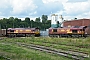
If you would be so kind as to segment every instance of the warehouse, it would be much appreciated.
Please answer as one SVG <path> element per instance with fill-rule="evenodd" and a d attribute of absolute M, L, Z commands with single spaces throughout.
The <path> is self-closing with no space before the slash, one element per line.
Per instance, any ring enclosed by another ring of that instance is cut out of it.
<path fill-rule="evenodd" d="M 72 20 L 63 22 L 63 26 L 65 27 L 66 26 L 90 26 L 90 19 L 79 19 L 75 20 Z"/>

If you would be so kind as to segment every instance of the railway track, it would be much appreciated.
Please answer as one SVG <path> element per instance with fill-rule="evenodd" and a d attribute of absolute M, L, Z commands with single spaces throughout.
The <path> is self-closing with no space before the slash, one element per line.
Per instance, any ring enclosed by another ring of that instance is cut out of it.
<path fill-rule="evenodd" d="M 47 42 L 43 41 L 42 43 L 46 43 L 55 44 L 61 45 L 65 46 L 63 45 L 68 46 L 73 46 L 79 48 L 90 48 L 90 45 L 86 46 L 79 46 L 67 44 L 58 43 L 54 42 Z M 20 38 L 24 38 L 26 37 L 22 37 Z M 38 40 L 37 42 L 39 42 Z M 36 38 L 37 38 L 37 37 L 36 36 Z"/>
<path fill-rule="evenodd" d="M 86 46 L 78 46 L 74 45 L 64 44 L 52 42 L 44 42 L 42 43 L 47 43 L 59 45 L 68 46 L 73 46 L 79 48 L 90 48 L 90 45 Z"/>
<path fill-rule="evenodd" d="M 49 53 L 58 54 L 56 55 L 64 56 L 68 58 L 71 58 L 77 60 L 84 60 L 84 59 L 89 57 L 89 55 L 78 51 L 74 52 L 76 51 L 66 51 L 52 48 L 38 45 L 32 44 L 28 44 L 16 42 L 15 44 L 16 44 L 23 47 L 37 50 L 43 51 Z M 50 42 L 44 42 L 46 43 L 50 43 Z M 52 44 L 57 44 L 55 43 L 51 43 Z M 5 59 L 8 60 L 10 59 Z M 2 40 L 2 39 L 1 38 L 1 40 Z M 61 45 L 61 44 L 60 43 L 60 45 Z M 63 44 L 62 43 L 62 45 L 63 45 Z"/>
<path fill-rule="evenodd" d="M 84 59 L 89 57 L 89 55 L 83 53 L 70 51 L 66 51 L 52 48 L 48 47 L 42 46 L 31 44 L 19 43 L 15 43 L 18 44 L 20 46 L 27 48 L 38 50 L 43 51 L 49 53 L 55 54 L 69 58 L 71 58 L 77 60 L 84 60 Z"/>
<path fill-rule="evenodd" d="M 4 53 L 0 53 L 0 57 L 1 57 L 6 60 L 12 60 L 8 57 L 6 57 Z"/>

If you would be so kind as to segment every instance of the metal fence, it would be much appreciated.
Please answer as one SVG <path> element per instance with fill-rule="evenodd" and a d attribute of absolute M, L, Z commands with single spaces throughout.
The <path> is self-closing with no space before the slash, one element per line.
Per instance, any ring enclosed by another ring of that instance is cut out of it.
<path fill-rule="evenodd" d="M 40 31 L 41 36 L 48 36 L 48 31 Z"/>

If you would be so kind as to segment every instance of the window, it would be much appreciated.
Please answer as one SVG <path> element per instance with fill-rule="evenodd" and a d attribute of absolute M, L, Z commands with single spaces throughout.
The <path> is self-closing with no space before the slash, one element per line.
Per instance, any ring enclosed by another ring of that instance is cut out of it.
<path fill-rule="evenodd" d="M 14 30 L 10 30 L 10 32 L 14 32 Z"/>
<path fill-rule="evenodd" d="M 57 32 L 57 29 L 53 29 L 53 32 Z"/>
<path fill-rule="evenodd" d="M 83 31 L 83 29 L 80 29 L 80 31 Z"/>
<path fill-rule="evenodd" d="M 77 33 L 77 30 L 72 30 L 72 33 Z"/>

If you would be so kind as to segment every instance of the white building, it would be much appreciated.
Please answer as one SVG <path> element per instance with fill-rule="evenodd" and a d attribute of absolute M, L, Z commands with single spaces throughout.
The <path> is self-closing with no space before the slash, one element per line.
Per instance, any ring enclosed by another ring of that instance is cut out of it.
<path fill-rule="evenodd" d="M 63 23 L 63 18 L 61 14 L 61 16 L 55 15 L 57 14 L 52 14 L 51 17 L 52 17 L 51 22 L 51 27 L 53 28 L 57 27 L 57 22 L 58 20 L 60 24 L 59 25 L 61 28 L 63 26 L 62 21 Z"/>
<path fill-rule="evenodd" d="M 58 15 L 52 14 L 51 17 L 52 17 L 51 22 L 51 27 L 54 27 L 52 28 L 57 27 Z"/>

